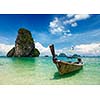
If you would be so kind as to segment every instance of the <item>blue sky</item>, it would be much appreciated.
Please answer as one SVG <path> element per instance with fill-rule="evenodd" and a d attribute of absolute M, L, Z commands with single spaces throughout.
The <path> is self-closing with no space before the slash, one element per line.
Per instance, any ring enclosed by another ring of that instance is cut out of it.
<path fill-rule="evenodd" d="M 88 48 L 91 45 L 96 46 L 94 45 L 98 44 L 96 48 L 99 48 L 100 38 L 100 15 L 94 14 L 88 15 L 90 14 L 29 14 L 21 14 L 23 15 L 16 14 L 12 15 L 14 14 L 6 14 L 2 15 L 1 13 L 0 18 L 0 44 L 4 44 L 6 48 L 6 45 L 14 45 L 17 34 L 18 29 L 22 27 L 30 30 L 35 41 L 35 42 L 39 44 L 40 42 L 41 47 L 45 48 L 45 49 L 47 48 L 49 44 L 54 43 L 56 47 L 56 50 L 65 50 L 70 49 L 73 45 L 77 50 L 77 46 L 80 46 L 80 51 L 78 52 L 81 52 L 83 47 L 81 46 L 84 45 Z M 91 53 L 89 53 L 92 50 L 88 49 L 88 54 L 90 55 Z M 94 51 L 99 54 L 100 52 L 100 51 L 97 52 L 92 48 Z M 0 51 L 2 54 L 2 47 L 1 45 L 1 51 Z M 92 53 L 93 55 L 94 53 L 94 52 Z M 39 48 L 38 45 L 37 47 Z M 84 53 L 85 55 L 85 51 Z"/>

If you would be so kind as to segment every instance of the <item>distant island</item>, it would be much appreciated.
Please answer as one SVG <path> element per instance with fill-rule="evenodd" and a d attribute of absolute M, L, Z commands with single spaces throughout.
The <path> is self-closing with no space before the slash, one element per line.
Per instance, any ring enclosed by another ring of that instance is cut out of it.
<path fill-rule="evenodd" d="M 77 54 L 73 54 L 72 56 L 68 56 L 64 53 L 60 53 L 58 57 L 63 57 L 72 58 L 76 58 L 81 57 L 81 56 Z"/>
<path fill-rule="evenodd" d="M 50 57 L 47 55 L 43 56 L 46 57 Z"/>
<path fill-rule="evenodd" d="M 14 47 L 7 53 L 7 57 L 38 57 L 40 54 L 39 50 L 36 48 L 35 47 L 34 38 L 33 40 L 32 35 L 30 31 L 24 28 L 20 28 L 18 31 L 18 35 L 15 42 L 15 47 Z"/>
<path fill-rule="evenodd" d="M 66 57 L 68 56 L 64 53 L 60 53 L 59 56 L 60 57 Z"/>
<path fill-rule="evenodd" d="M 76 58 L 81 57 L 81 56 L 77 54 L 73 54 L 72 57 L 72 58 Z"/>

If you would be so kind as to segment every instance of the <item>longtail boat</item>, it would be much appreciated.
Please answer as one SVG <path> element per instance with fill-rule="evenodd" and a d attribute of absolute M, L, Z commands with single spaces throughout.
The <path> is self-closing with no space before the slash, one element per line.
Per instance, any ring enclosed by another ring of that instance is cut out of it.
<path fill-rule="evenodd" d="M 55 63 L 59 72 L 61 75 L 72 72 L 82 69 L 83 65 L 83 63 L 78 64 L 76 63 L 71 63 L 63 61 L 57 59 L 55 53 L 54 45 L 53 44 L 49 46 L 50 48 L 51 53 L 53 57 L 52 56 L 53 63 Z"/>

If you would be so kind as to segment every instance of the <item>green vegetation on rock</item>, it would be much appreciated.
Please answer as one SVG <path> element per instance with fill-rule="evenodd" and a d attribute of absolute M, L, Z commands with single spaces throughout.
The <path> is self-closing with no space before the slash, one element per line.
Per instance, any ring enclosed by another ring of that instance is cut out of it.
<path fill-rule="evenodd" d="M 59 57 L 66 57 L 66 54 L 65 53 L 61 53 L 60 52 Z"/>
<path fill-rule="evenodd" d="M 34 51 L 33 49 L 30 55 L 33 57 L 38 57 L 40 54 L 39 50 L 35 48 Z"/>
<path fill-rule="evenodd" d="M 35 48 L 35 44 L 33 39 L 32 36 L 31 32 L 28 30 L 24 28 L 20 28 L 18 31 L 18 33 L 15 43 L 15 47 L 8 52 L 7 55 L 9 57 L 13 57 L 11 56 L 18 57 L 38 57 L 40 54 L 39 50 Z"/>

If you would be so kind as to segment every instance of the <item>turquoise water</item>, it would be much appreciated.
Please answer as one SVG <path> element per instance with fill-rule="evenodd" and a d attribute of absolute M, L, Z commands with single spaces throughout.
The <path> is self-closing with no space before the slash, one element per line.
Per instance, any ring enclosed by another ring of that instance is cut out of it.
<path fill-rule="evenodd" d="M 95 84 L 99 85 L 100 83 L 100 58 L 83 58 L 84 64 L 84 65 L 83 69 L 77 72 L 68 74 L 61 76 L 60 76 L 56 67 L 55 64 L 52 63 L 52 61 L 51 57 L 47 57 L 31 58 L 14 58 L 0 57 L 0 84 L 3 85 L 1 84 L 14 85 L 12 84 L 18 85 L 16 84 L 21 85 L 39 85 L 39 84 L 42 85 L 42 84 L 46 85 L 50 84 L 51 85 L 60 85 L 58 84 L 65 85 L 71 84 L 74 85 L 78 85 L 83 84 L 81 85 L 91 84 L 91 85 Z M 60 59 L 67 60 L 69 59 L 63 58 Z"/>

